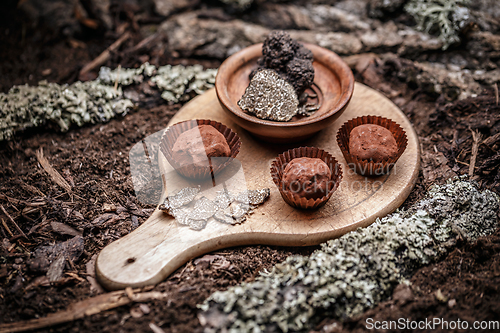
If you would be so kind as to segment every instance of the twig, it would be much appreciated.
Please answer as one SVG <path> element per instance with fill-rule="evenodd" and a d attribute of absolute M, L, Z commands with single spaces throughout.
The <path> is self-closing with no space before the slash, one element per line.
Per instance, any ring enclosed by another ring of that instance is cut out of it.
<path fill-rule="evenodd" d="M 68 194 L 72 195 L 71 187 L 67 181 L 63 178 L 59 172 L 52 167 L 52 166 L 44 156 L 43 152 L 43 148 L 41 148 L 36 151 L 36 156 L 38 161 L 42 167 L 49 175 L 56 184 L 60 186 L 68 192 Z"/>
<path fill-rule="evenodd" d="M 81 282 L 86 282 L 88 281 L 82 278 L 77 274 L 72 272 L 66 272 L 65 274 Z"/>
<path fill-rule="evenodd" d="M 495 96 L 496 100 L 496 106 L 500 105 L 499 104 L 499 90 L 496 82 L 494 85 Z"/>
<path fill-rule="evenodd" d="M 130 32 L 127 31 L 117 40 L 112 44 L 97 57 L 92 61 L 83 67 L 80 71 L 79 75 L 81 76 L 87 73 L 97 67 L 100 66 L 106 62 L 110 57 L 112 52 L 113 52 L 119 48 L 123 42 L 127 40 L 131 36 Z"/>
<path fill-rule="evenodd" d="M 11 236 L 12 237 L 14 237 L 14 235 L 8 227 L 8 226 L 4 220 L 2 219 L 1 218 L 2 224 L 7 231 Z"/>
<path fill-rule="evenodd" d="M 484 140 L 483 140 L 482 144 L 484 144 L 490 148 L 491 150 L 490 146 L 494 144 L 495 143 L 500 140 L 500 132 L 492 136 L 490 136 Z"/>
<path fill-rule="evenodd" d="M 149 36 L 140 41 L 138 44 L 123 51 L 125 54 L 137 51 L 138 50 L 145 46 L 154 40 L 159 36 L 159 33 L 155 33 L 155 34 Z"/>
<path fill-rule="evenodd" d="M 118 86 L 119 79 L 121 71 L 121 65 L 119 64 L 118 66 L 116 79 L 114 85 L 114 89 L 115 93 L 116 93 Z"/>
<path fill-rule="evenodd" d="M 125 292 L 128 298 L 132 300 L 133 300 L 134 297 L 134 293 L 131 287 L 126 287 L 125 290 Z"/>
<path fill-rule="evenodd" d="M 155 324 L 151 322 L 149 324 L 150 329 L 155 333 L 165 333 L 165 331 Z"/>
<path fill-rule="evenodd" d="M 451 145 L 453 151 L 455 152 L 457 151 L 459 147 L 458 146 L 458 131 L 459 130 L 455 129 L 453 135 L 453 137 Z"/>
<path fill-rule="evenodd" d="M 8 237 L 5 231 L 3 230 L 5 229 L 0 228 L 1 236 L 2 234 L 3 238 L 8 238 Z"/>
<path fill-rule="evenodd" d="M 479 142 L 481 141 L 481 137 L 482 137 L 481 133 L 477 131 L 472 131 L 470 128 L 470 130 L 472 134 L 473 141 L 472 150 L 472 154 L 469 167 L 469 177 L 473 177 L 474 171 L 477 155 L 478 154 Z"/>
<path fill-rule="evenodd" d="M 0 208 L 13 224 L 18 232 L 25 238 L 28 239 L 28 238 L 25 234 L 20 228 L 15 221 L 10 215 L 7 211 L 3 206 L 4 205 L 0 205 Z"/>
<path fill-rule="evenodd" d="M 23 210 L 20 214 L 22 217 L 32 222 L 35 222 L 35 220 L 25 214 L 28 214 L 24 212 L 24 208 Z M 37 209 L 32 212 L 34 212 L 38 211 L 38 209 Z"/>
<path fill-rule="evenodd" d="M 21 204 L 27 206 L 33 207 L 37 207 L 41 206 L 46 205 L 46 202 L 44 201 L 37 202 L 31 203 L 23 200 L 12 198 L 6 195 L 2 194 L 0 194 L 0 199 L 5 200 L 11 203 L 17 204 Z"/>
<path fill-rule="evenodd" d="M 46 317 L 21 322 L 7 323 L 0 324 L 0 333 L 19 332 L 38 329 L 76 320 L 131 303 L 132 302 L 144 302 L 152 300 L 160 300 L 166 298 L 168 294 L 153 291 L 133 294 L 133 299 L 129 298 L 123 290 L 121 291 L 116 291 L 100 295 L 74 303 L 65 310 L 47 315 Z"/>
<path fill-rule="evenodd" d="M 34 194 L 37 194 L 43 197 L 47 196 L 42 192 L 42 191 L 35 187 L 31 185 L 24 183 L 26 182 L 21 181 L 21 186 Z"/>
<path fill-rule="evenodd" d="M 22 215 L 25 216 L 23 215 L 34 213 L 40 210 L 40 208 L 38 207 L 25 207 L 21 213 L 21 215 Z"/>

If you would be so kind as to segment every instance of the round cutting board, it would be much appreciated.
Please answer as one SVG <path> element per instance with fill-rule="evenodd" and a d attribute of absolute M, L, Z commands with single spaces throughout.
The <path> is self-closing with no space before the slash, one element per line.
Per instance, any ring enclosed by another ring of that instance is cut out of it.
<path fill-rule="evenodd" d="M 97 257 L 96 268 L 98 280 L 108 289 L 120 289 L 128 286 L 135 287 L 158 283 L 190 259 L 208 252 L 227 247 L 242 245 L 259 244 L 290 246 L 300 246 L 315 245 L 361 227 L 365 227 L 399 207 L 407 197 L 415 184 L 419 170 L 420 155 L 418 138 L 409 121 L 399 108 L 380 93 L 364 85 L 356 83 L 352 99 L 347 109 L 335 123 L 311 138 L 298 144 L 272 144 L 258 140 L 232 122 L 221 108 L 213 89 L 197 97 L 187 104 L 174 116 L 169 125 L 189 119 L 212 119 L 222 123 L 236 131 L 241 139 L 241 150 L 236 158 L 241 165 L 239 172 L 234 173 L 238 178 L 237 182 L 249 189 L 271 188 L 270 198 L 255 210 L 242 224 L 230 225 L 210 220 L 203 230 L 194 230 L 180 224 L 172 217 L 156 209 L 149 219 L 133 232 L 105 247 Z M 343 178 L 339 187 L 325 206 L 313 211 L 306 211 L 293 208 L 284 202 L 270 175 L 271 163 L 277 155 L 291 148 L 300 146 L 314 146 L 330 152 L 342 165 Z M 401 125 L 409 138 L 407 147 L 390 174 L 378 177 L 366 177 L 358 175 L 348 168 L 336 141 L 336 132 L 345 121 L 363 115 L 376 115 L 389 118 Z M 182 178 L 178 178 L 160 153 L 160 164 L 168 192 L 177 184 L 181 188 Z"/>

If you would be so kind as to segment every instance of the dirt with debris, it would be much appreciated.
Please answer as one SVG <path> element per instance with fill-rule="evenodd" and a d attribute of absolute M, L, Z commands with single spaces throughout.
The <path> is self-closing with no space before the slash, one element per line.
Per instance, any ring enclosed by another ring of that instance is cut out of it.
<path fill-rule="evenodd" d="M 493 235 L 479 239 L 473 244 L 461 243 L 441 261 L 435 264 L 419 269 L 410 280 L 411 285 L 402 284 L 396 287 L 391 299 L 379 304 L 362 315 L 344 322 L 328 319 L 323 320 L 312 333 L 327 332 L 369 332 L 367 324 L 378 322 L 381 328 L 384 321 L 397 322 L 402 318 L 413 322 L 431 322 L 436 318 L 449 323 L 458 319 L 468 322 L 459 327 L 464 329 L 467 324 L 469 329 L 452 330 L 440 324 L 433 329 L 427 328 L 417 330 L 420 332 L 451 331 L 481 331 L 473 328 L 474 322 L 491 322 L 498 321 L 500 310 L 500 252 L 500 233 L 498 229 Z M 386 332 L 401 332 L 403 327 L 394 325 L 392 329 L 382 330 Z"/>
<path fill-rule="evenodd" d="M 500 193 L 500 112 L 497 74 L 500 64 L 500 28 L 498 9 L 479 17 L 471 35 L 464 31 L 464 43 L 443 51 L 439 46 L 406 31 L 407 39 L 401 42 L 396 33 L 405 24 L 411 24 L 411 18 L 401 10 L 400 0 L 391 2 L 395 8 L 382 6 L 381 0 L 368 6 L 364 1 L 315 1 L 310 5 L 303 1 L 263 3 L 257 1 L 244 11 L 215 1 L 202 4 L 196 1 L 181 2 L 154 0 L 147 6 L 135 1 L 120 3 L 112 1 L 106 16 L 96 14 L 95 1 L 81 1 L 85 15 L 71 14 L 78 22 L 61 26 L 47 26 L 39 12 L 36 29 L 27 19 L 27 12 L 14 0 L 3 3 L 0 12 L 0 91 L 5 93 L 15 84 L 34 84 L 43 79 L 59 83 L 71 83 L 78 79 L 81 70 L 128 30 L 132 34 L 103 64 L 107 66 L 137 67 L 147 60 L 156 66 L 168 64 L 201 64 L 206 68 L 217 68 L 227 55 L 255 42 L 262 42 L 270 29 L 288 29 L 293 37 L 335 49 L 353 69 L 356 79 L 384 93 L 408 116 L 419 136 L 422 149 L 422 169 L 415 188 L 403 206 L 419 200 L 427 188 L 454 175 L 469 174 L 482 187 Z M 107 123 L 71 129 L 67 134 L 45 129 L 29 130 L 0 145 L 0 325 L 43 317 L 61 311 L 73 304 L 104 292 L 94 279 L 95 256 L 109 243 L 131 232 L 147 219 L 155 207 L 142 204 L 135 198 L 127 153 L 136 142 L 164 128 L 182 104 L 166 105 L 158 97 L 123 117 L 118 117 Z M 497 320 L 500 316 L 500 236 L 499 231 L 472 244 L 463 242 L 442 260 L 421 269 L 412 277 L 410 287 L 398 286 L 391 298 L 359 317 L 342 322 L 331 320 L 327 312 L 315 319 L 313 332 L 364 331 L 367 318 L 378 320 L 441 318 L 445 320 Z M 218 251 L 190 261 L 164 281 L 148 291 L 166 292 L 167 296 L 161 299 L 128 303 L 84 318 L 35 331 L 40 332 L 162 332 L 203 332 L 195 307 L 213 292 L 254 278 L 259 271 L 271 267 L 293 254 L 310 254 L 315 248 L 287 248 L 263 246 L 249 246 Z M 57 184 L 47 171 L 48 165 L 62 176 Z M 489 0 L 483 0 L 473 6 L 473 11 L 484 11 Z M 429 63 L 443 64 L 438 70 L 429 70 Z M 464 83 L 473 82 L 474 91 L 466 91 Z M 92 70 L 84 78 L 95 78 L 98 70 Z M 327 32 L 325 26 L 336 26 L 336 33 Z M 41 150 L 48 163 L 39 163 Z M 388 22 L 388 12 L 396 23 Z M 465 90 L 464 99 L 456 99 Z"/>

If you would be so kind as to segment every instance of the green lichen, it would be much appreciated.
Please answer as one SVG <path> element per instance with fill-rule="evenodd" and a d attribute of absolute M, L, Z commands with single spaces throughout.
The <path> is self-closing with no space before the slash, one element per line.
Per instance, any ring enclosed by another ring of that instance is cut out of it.
<path fill-rule="evenodd" d="M 426 198 L 419 202 L 415 207 L 427 211 L 434 219 L 453 226 L 456 233 L 459 233 L 470 241 L 474 241 L 481 236 L 486 236 L 494 232 L 498 226 L 497 220 L 498 204 L 499 197 L 489 191 L 479 192 L 472 183 L 464 181 L 450 181 L 446 184 L 441 186 L 435 186 L 430 189 Z"/>
<path fill-rule="evenodd" d="M 138 68 L 133 69 L 119 68 L 112 70 L 106 67 L 101 67 L 98 79 L 86 82 L 79 82 L 69 85 L 61 85 L 41 81 L 38 86 L 31 86 L 25 85 L 12 87 L 7 94 L 0 92 L 0 141 L 9 139 L 16 133 L 29 128 L 33 128 L 48 124 L 54 124 L 63 132 L 68 130 L 72 125 L 81 126 L 90 123 L 106 122 L 117 115 L 125 115 L 134 105 L 131 100 L 124 98 L 121 87 L 140 83 L 149 80 L 155 83 L 162 94 L 163 98 L 172 103 L 176 103 L 187 100 L 213 87 L 217 70 L 213 69 L 204 70 L 202 66 L 198 65 L 185 67 L 168 65 L 157 68 L 149 63 L 145 63 Z"/>
<path fill-rule="evenodd" d="M 103 83 L 109 85 L 113 85 L 116 83 L 122 86 L 127 86 L 133 84 L 138 84 L 144 81 L 144 77 L 145 78 L 153 76 L 156 71 L 156 67 L 146 62 L 138 68 L 123 69 L 120 67 L 114 70 L 104 66 L 100 68 L 99 75 L 99 80 Z"/>
<path fill-rule="evenodd" d="M 271 270 L 263 272 L 252 282 L 233 287 L 226 291 L 213 293 L 200 307 L 204 312 L 200 313 L 201 323 L 218 323 L 212 327 L 206 327 L 206 332 L 217 331 L 239 332 L 300 331 L 308 328 L 314 315 L 319 311 L 327 311 L 331 316 L 342 320 L 357 315 L 374 306 L 389 295 L 395 286 L 405 280 L 417 268 L 439 258 L 454 245 L 458 234 L 471 241 L 480 236 L 490 234 L 498 226 L 497 217 L 500 198 L 490 191 L 479 192 L 470 182 L 456 179 L 444 185 L 431 188 L 426 198 L 407 211 L 396 212 L 377 221 L 367 228 L 361 228 L 324 244 L 310 256 L 292 256 Z"/>
<path fill-rule="evenodd" d="M 406 4 L 405 9 L 409 14 L 413 16 L 417 23 L 417 29 L 429 33 L 438 33 L 440 38 L 443 42 L 443 50 L 445 50 L 451 45 L 460 41 L 459 34 L 460 30 L 470 21 L 470 14 L 469 10 L 466 6 L 471 0 L 411 0 Z"/>
<path fill-rule="evenodd" d="M 151 78 L 151 81 L 155 83 L 162 93 L 161 97 L 170 102 L 186 101 L 193 97 L 193 94 L 201 94 L 207 90 L 214 87 L 217 70 L 215 69 L 211 69 L 203 70 L 202 65 L 197 65 L 186 67 L 181 65 L 173 66 L 167 65 L 158 68 L 157 75 Z"/>
<path fill-rule="evenodd" d="M 99 78 L 102 82 L 112 85 L 116 83 L 123 86 L 140 83 L 148 79 L 162 92 L 161 97 L 169 102 L 176 103 L 180 101 L 187 101 L 195 95 L 200 94 L 214 87 L 217 69 L 210 69 L 204 70 L 201 65 L 186 66 L 178 65 L 174 66 L 168 65 L 157 67 L 146 63 L 136 69 L 125 69 L 117 68 L 113 70 L 103 66 L 100 71 Z"/>
<path fill-rule="evenodd" d="M 124 115 L 134 105 L 130 100 L 122 99 L 122 91 L 119 87 L 115 89 L 110 86 L 104 85 L 98 81 L 78 82 L 71 85 L 60 85 L 43 81 L 36 87 L 25 85 L 12 87 L 7 94 L 0 93 L 0 141 L 8 139 L 15 133 L 32 127 L 36 127 L 51 123 L 55 124 L 63 131 L 67 131 L 72 124 L 81 126 L 87 123 L 106 122 L 116 115 Z"/>

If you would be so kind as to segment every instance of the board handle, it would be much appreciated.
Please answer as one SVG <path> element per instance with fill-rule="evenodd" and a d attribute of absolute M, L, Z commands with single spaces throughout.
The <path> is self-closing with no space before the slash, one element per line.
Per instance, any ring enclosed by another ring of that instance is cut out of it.
<path fill-rule="evenodd" d="M 202 230 L 193 230 L 186 226 L 180 225 L 170 216 L 157 209 L 147 221 L 132 233 L 106 246 L 99 255 L 96 262 L 96 274 L 99 281 L 106 289 L 111 290 L 122 289 L 126 287 L 139 287 L 159 283 L 178 268 L 191 259 L 208 252 L 226 247 L 239 245 L 242 239 L 237 235 L 246 232 L 244 225 L 229 225 L 212 221 L 208 223 L 206 228 Z"/>

